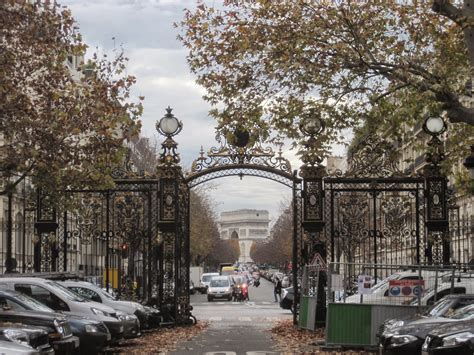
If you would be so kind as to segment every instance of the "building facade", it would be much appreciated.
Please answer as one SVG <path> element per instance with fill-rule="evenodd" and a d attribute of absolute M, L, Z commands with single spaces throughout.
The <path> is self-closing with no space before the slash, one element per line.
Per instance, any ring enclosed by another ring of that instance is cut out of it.
<path fill-rule="evenodd" d="M 250 250 L 253 242 L 256 242 L 267 238 L 269 234 L 269 212 L 266 210 L 242 209 L 240 210 L 222 212 L 220 217 L 219 226 L 219 230 L 221 239 L 235 239 L 239 241 L 240 253 L 239 262 L 252 262 L 250 255 Z"/>

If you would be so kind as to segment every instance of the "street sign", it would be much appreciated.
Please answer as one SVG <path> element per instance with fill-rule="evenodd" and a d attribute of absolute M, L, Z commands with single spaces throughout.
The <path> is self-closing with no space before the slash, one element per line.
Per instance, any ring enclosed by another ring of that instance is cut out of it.
<path fill-rule="evenodd" d="M 319 266 L 319 270 L 322 271 L 327 271 L 327 265 L 320 254 L 316 252 L 311 262 L 311 265 L 315 265 Z"/>
<path fill-rule="evenodd" d="M 423 294 L 425 284 L 424 280 L 390 280 L 389 283 L 389 296 L 396 297 L 416 297 Z"/>

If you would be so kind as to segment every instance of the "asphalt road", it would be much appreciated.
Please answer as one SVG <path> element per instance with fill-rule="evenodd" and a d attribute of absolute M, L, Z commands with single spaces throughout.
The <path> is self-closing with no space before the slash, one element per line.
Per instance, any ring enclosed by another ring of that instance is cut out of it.
<path fill-rule="evenodd" d="M 198 294 L 191 296 L 191 303 L 194 308 L 193 313 L 199 321 L 209 321 L 210 325 L 208 330 L 193 340 L 179 344 L 177 350 L 171 354 L 204 354 L 208 355 L 217 354 L 221 355 L 254 354 L 278 354 L 272 351 L 272 341 L 268 331 L 276 321 L 283 319 L 292 319 L 291 311 L 281 309 L 278 303 L 274 303 L 273 284 L 261 278 L 261 285 L 257 288 L 251 286 L 249 290 L 250 301 L 242 302 L 216 301 L 208 303 L 206 295 Z"/>

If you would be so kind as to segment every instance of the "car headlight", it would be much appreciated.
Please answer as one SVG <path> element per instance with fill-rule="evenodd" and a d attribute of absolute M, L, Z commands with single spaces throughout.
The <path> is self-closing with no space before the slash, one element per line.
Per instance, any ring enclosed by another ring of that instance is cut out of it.
<path fill-rule="evenodd" d="M 230 292 L 231 290 L 231 288 L 229 287 L 225 289 L 225 292 Z"/>
<path fill-rule="evenodd" d="M 88 333 L 95 333 L 99 332 L 99 330 L 97 326 L 90 324 L 86 324 L 85 327 L 85 331 Z"/>
<path fill-rule="evenodd" d="M 53 322 L 57 332 L 63 337 L 65 336 L 65 330 L 62 324 L 60 324 L 55 318 L 54 322 Z"/>
<path fill-rule="evenodd" d="M 474 338 L 474 334 L 470 332 L 461 332 L 463 333 L 458 333 L 444 338 L 443 341 L 443 346 L 446 346 L 445 347 L 458 345 L 466 342 Z"/>
<path fill-rule="evenodd" d="M 133 315 L 132 315 L 122 312 L 117 312 L 117 316 L 119 320 L 124 321 L 133 321 L 137 318 Z"/>
<path fill-rule="evenodd" d="M 133 303 L 132 305 L 138 310 L 142 312 L 145 312 L 146 310 L 144 306 L 138 303 Z"/>
<path fill-rule="evenodd" d="M 26 332 L 20 330 L 14 329 L 8 329 L 3 332 L 3 333 L 6 338 L 10 341 L 19 344 L 26 346 L 31 347 L 29 344 L 29 338 Z"/>
<path fill-rule="evenodd" d="M 400 346 L 417 341 L 418 339 L 417 337 L 410 335 L 395 335 L 391 337 L 391 345 L 395 347 L 398 346 Z"/>

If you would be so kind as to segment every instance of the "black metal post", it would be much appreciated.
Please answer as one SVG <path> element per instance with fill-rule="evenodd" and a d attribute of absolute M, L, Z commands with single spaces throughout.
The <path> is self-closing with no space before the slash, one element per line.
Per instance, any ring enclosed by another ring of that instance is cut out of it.
<path fill-rule="evenodd" d="M 147 264 L 148 269 L 147 280 L 147 298 L 146 296 L 147 301 L 151 301 L 152 291 L 152 210 L 153 212 L 152 205 L 152 192 L 151 189 L 148 193 L 148 243 L 147 260 L 148 266 Z M 145 288 L 144 291 L 145 293 Z"/>
<path fill-rule="evenodd" d="M 297 246 L 298 240 L 298 232 L 297 234 L 298 226 L 297 227 L 298 220 L 297 215 L 298 211 L 297 204 L 296 186 L 297 180 L 297 171 L 294 171 L 293 176 L 293 188 L 292 192 L 293 204 L 293 239 L 292 262 L 293 288 L 294 292 L 293 303 L 293 324 L 297 325 L 298 321 L 297 312 L 298 299 L 299 295 L 298 284 L 298 266 L 297 268 L 298 260 L 298 250 Z"/>
<path fill-rule="evenodd" d="M 106 285 L 105 286 L 108 293 L 109 291 L 109 245 L 110 239 L 109 241 L 110 235 L 110 193 L 108 189 L 106 192 L 106 248 L 105 265 L 105 269 L 106 273 L 105 280 Z"/>
<path fill-rule="evenodd" d="M 68 248 L 67 241 L 68 243 L 68 229 L 67 220 L 68 216 L 67 211 L 66 209 L 64 212 L 63 219 L 64 217 L 63 226 L 63 233 L 64 231 L 63 240 L 63 271 L 67 271 L 67 266 L 68 260 L 67 256 Z"/>
<path fill-rule="evenodd" d="M 6 269 L 5 273 L 10 273 L 13 271 L 12 248 L 12 242 L 13 238 L 12 233 L 13 233 L 12 222 L 12 192 L 8 192 L 8 202 L 7 221 L 7 225 L 6 256 L 5 267 Z"/>

